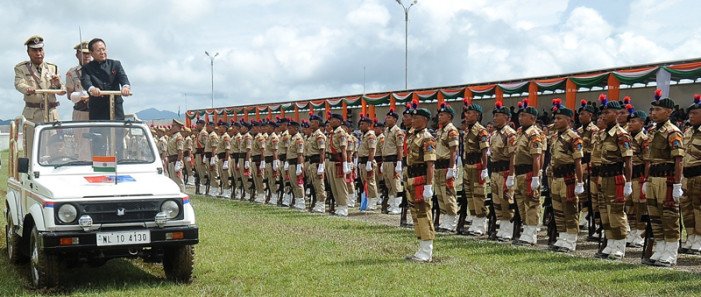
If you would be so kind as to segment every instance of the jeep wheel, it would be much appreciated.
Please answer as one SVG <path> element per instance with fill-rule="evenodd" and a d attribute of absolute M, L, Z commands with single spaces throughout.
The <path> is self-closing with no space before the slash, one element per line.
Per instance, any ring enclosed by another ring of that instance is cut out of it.
<path fill-rule="evenodd" d="M 186 246 L 171 247 L 164 249 L 163 264 L 165 275 L 170 280 L 179 283 L 190 283 L 192 280 L 192 276 L 194 261 L 194 248 L 190 245 L 184 245 Z"/>
<path fill-rule="evenodd" d="M 46 288 L 58 286 L 59 274 L 59 259 L 54 255 L 49 255 L 42 250 L 38 243 L 39 233 L 35 226 L 33 227 L 30 239 L 30 254 L 31 258 L 30 265 L 30 270 L 32 285 L 36 288 Z"/>
<path fill-rule="evenodd" d="M 9 206 L 6 212 L 6 217 L 7 223 L 5 227 L 6 235 L 6 246 L 8 257 L 9 262 L 12 264 L 19 264 L 27 262 L 27 257 L 21 251 L 21 237 L 14 232 L 14 225 L 12 221 L 10 211 L 9 213 Z"/>

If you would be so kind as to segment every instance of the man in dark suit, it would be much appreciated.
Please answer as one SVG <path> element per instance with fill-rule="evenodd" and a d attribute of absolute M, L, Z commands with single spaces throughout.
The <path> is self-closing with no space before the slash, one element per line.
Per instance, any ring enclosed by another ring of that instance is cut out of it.
<path fill-rule="evenodd" d="M 127 76 L 120 62 L 116 60 L 107 59 L 107 51 L 105 43 L 101 38 L 94 38 L 88 43 L 88 47 L 94 60 L 83 66 L 81 81 L 84 90 L 87 90 L 89 94 L 89 120 L 110 120 L 110 115 L 109 96 L 102 96 L 100 91 L 121 91 L 121 96 L 115 96 L 115 116 L 114 120 L 124 120 L 123 101 L 122 96 L 129 96 L 130 94 L 130 84 Z"/>

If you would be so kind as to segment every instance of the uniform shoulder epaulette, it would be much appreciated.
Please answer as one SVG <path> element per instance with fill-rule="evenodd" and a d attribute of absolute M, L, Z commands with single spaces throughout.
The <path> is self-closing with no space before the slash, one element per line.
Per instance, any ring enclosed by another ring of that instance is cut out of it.
<path fill-rule="evenodd" d="M 19 67 L 24 66 L 29 63 L 31 62 L 29 61 L 25 61 L 21 62 L 16 65 L 15 66 L 15 67 Z"/>
<path fill-rule="evenodd" d="M 540 133 L 539 129 L 535 126 L 531 126 L 524 132 L 529 136 L 531 136 L 536 135 Z"/>
<path fill-rule="evenodd" d="M 568 137 L 572 138 L 570 139 L 579 138 L 580 136 L 580 135 L 572 129 L 568 129 L 567 132 Z"/>
<path fill-rule="evenodd" d="M 681 132 L 681 131 L 677 126 L 673 124 L 672 124 L 669 120 L 665 126 L 668 133 L 669 132 Z"/>

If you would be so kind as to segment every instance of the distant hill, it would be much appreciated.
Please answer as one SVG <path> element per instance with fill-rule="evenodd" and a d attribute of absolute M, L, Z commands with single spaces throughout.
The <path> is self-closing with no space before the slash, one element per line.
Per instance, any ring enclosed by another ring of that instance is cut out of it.
<path fill-rule="evenodd" d="M 150 108 L 143 110 L 136 113 L 139 119 L 144 120 L 153 120 L 170 119 L 174 119 L 183 118 L 183 116 L 178 116 L 178 114 L 174 112 L 165 110 L 160 110 L 153 108 Z"/>

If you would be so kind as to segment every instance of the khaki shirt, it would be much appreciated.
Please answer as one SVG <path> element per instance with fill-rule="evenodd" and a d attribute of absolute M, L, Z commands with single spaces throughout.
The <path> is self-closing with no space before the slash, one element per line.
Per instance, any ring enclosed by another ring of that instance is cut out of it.
<path fill-rule="evenodd" d="M 252 150 L 251 152 L 252 156 L 258 156 L 263 154 L 265 149 L 266 137 L 267 136 L 263 133 L 259 133 L 255 136 L 254 140 Z"/>
<path fill-rule="evenodd" d="M 220 136 L 220 139 L 219 144 L 217 148 L 217 154 L 224 153 L 229 153 L 231 150 L 231 137 L 226 133 L 224 133 L 224 134 Z"/>
<path fill-rule="evenodd" d="M 282 154 L 286 154 L 290 143 L 291 136 L 289 133 L 289 131 L 285 130 L 280 136 L 280 140 L 279 149 L 281 153 Z"/>
<path fill-rule="evenodd" d="M 195 142 L 196 142 L 196 148 L 199 149 L 204 149 L 206 145 L 208 137 L 209 134 L 207 133 L 206 128 L 203 127 L 201 131 L 199 132 Z"/>
<path fill-rule="evenodd" d="M 238 133 L 234 135 L 232 139 L 232 152 L 235 153 L 240 153 L 242 152 L 241 145 L 243 137 L 244 136 L 240 133 Z"/>
<path fill-rule="evenodd" d="M 217 147 L 218 149 L 220 138 L 216 131 L 212 131 L 209 135 L 205 147 L 205 152 L 217 153 L 216 152 Z"/>
<path fill-rule="evenodd" d="M 491 151 L 490 158 L 492 162 L 505 161 L 509 161 L 512 156 L 510 152 L 509 145 L 510 143 L 514 143 L 516 132 L 514 129 L 507 125 L 503 125 L 505 126 L 500 129 L 496 129 L 490 138 L 490 147 Z"/>
<path fill-rule="evenodd" d="M 601 164 L 603 165 L 619 163 L 623 162 L 625 157 L 632 157 L 633 153 L 631 146 L 632 139 L 629 133 L 617 124 L 615 126 L 607 130 L 603 131 L 601 141 Z"/>
<path fill-rule="evenodd" d="M 381 134 L 377 135 L 377 143 L 376 147 L 375 156 L 377 157 L 381 156 L 385 141 L 386 141 L 386 138 L 384 134 L 383 133 L 379 133 Z"/>
<path fill-rule="evenodd" d="M 266 140 L 264 154 L 265 157 L 269 157 L 274 156 L 274 152 L 278 150 L 279 138 L 277 134 L 273 132 L 273 133 L 268 136 Z"/>
<path fill-rule="evenodd" d="M 313 132 L 311 136 L 309 137 L 311 141 L 311 144 L 308 150 L 309 150 L 309 154 L 310 156 L 319 155 L 325 151 L 327 138 L 323 131 L 321 129 L 317 129 L 317 130 Z"/>
<path fill-rule="evenodd" d="M 382 156 L 390 156 L 398 154 L 398 147 L 402 147 L 404 145 L 405 133 L 398 125 L 394 125 L 393 127 L 389 128 L 385 128 L 385 142 L 382 147 Z"/>
<path fill-rule="evenodd" d="M 160 136 L 162 137 L 158 138 L 158 142 L 157 146 L 159 151 L 159 154 L 163 155 L 164 154 L 167 152 L 167 147 L 168 141 L 166 137 L 164 136 Z"/>
<path fill-rule="evenodd" d="M 488 130 L 483 126 L 479 123 L 475 123 L 472 127 L 468 127 L 464 134 L 463 141 L 463 146 L 464 152 L 463 161 L 466 160 L 468 155 L 477 154 L 481 154 L 483 149 L 489 148 Z"/>
<path fill-rule="evenodd" d="M 370 153 L 370 152 L 375 150 L 377 146 L 377 137 L 375 134 L 373 130 L 368 130 L 363 136 L 359 146 L 358 153 L 358 157 L 369 157 Z"/>
<path fill-rule="evenodd" d="M 651 164 L 672 163 L 675 156 L 676 157 L 684 157 L 684 151 L 683 136 L 680 130 L 668 120 L 663 124 L 650 130 L 649 135 L 650 135 L 649 158 Z"/>
<path fill-rule="evenodd" d="M 28 88 L 39 89 L 56 89 L 65 90 L 65 86 L 61 81 L 59 86 L 51 87 L 51 76 L 56 74 L 60 78 L 57 65 L 45 62 L 36 67 L 29 61 L 18 63 L 14 68 L 15 74 L 15 79 L 14 83 L 15 87 L 20 93 L 24 94 L 24 101 L 31 103 L 44 103 L 43 95 L 39 94 L 27 95 L 26 91 Z M 55 95 L 51 94 L 47 94 L 48 102 L 51 103 L 57 102 Z M 41 69 L 41 74 L 37 69 Z"/>
<path fill-rule="evenodd" d="M 301 133 L 298 132 L 298 133 L 291 137 L 290 140 L 290 144 L 287 149 L 287 153 L 286 156 L 287 160 L 295 159 L 299 156 L 304 154 L 304 138 L 303 138 Z"/>
<path fill-rule="evenodd" d="M 185 141 L 180 132 L 177 132 L 173 135 L 172 135 L 168 141 L 167 146 L 167 152 L 166 152 L 168 156 L 176 155 L 180 152 L 184 150 L 184 145 Z"/>
<path fill-rule="evenodd" d="M 591 164 L 591 166 L 600 166 L 601 164 L 602 144 L 601 140 L 604 134 L 604 131 L 600 130 L 593 133 L 592 134 L 592 140 L 591 138 L 592 143 Z"/>
<path fill-rule="evenodd" d="M 554 169 L 564 165 L 571 165 L 575 163 L 575 160 L 583 158 L 583 147 L 581 138 L 573 129 L 568 129 L 563 132 L 555 132 L 551 141 L 549 141 L 550 145 L 551 161 L 551 168 Z"/>
<path fill-rule="evenodd" d="M 590 122 L 586 127 L 583 126 L 578 128 L 577 131 L 582 140 L 583 152 L 586 154 L 591 154 L 593 149 L 593 141 L 592 139 L 593 135 L 599 131 L 599 129 L 594 122 Z"/>
<path fill-rule="evenodd" d="M 336 153 L 342 153 L 342 150 L 346 149 L 349 145 L 349 138 L 347 134 L 343 128 L 339 126 L 333 132 L 331 136 L 330 148 L 330 152 L 335 154 Z"/>
<path fill-rule="evenodd" d="M 649 154 L 646 152 L 649 148 L 649 138 L 647 134 L 642 130 L 637 133 L 637 134 L 633 136 L 633 140 L 631 143 L 631 147 L 633 151 L 632 165 L 643 165 L 647 161 L 646 156 Z"/>
<path fill-rule="evenodd" d="M 71 68 L 67 71 L 66 76 L 65 88 L 67 92 L 79 92 L 83 91 L 83 89 L 80 81 L 81 75 L 81 70 L 82 66 L 78 65 Z M 67 95 L 70 96 L 70 93 Z"/>
<path fill-rule="evenodd" d="M 536 125 L 532 125 L 524 130 L 522 126 L 517 130 L 514 142 L 510 146 L 510 151 L 514 158 L 514 165 L 533 165 L 533 156 L 542 154 L 545 143 L 545 138 L 542 131 Z"/>
<path fill-rule="evenodd" d="M 437 140 L 437 144 L 436 153 L 437 159 L 441 160 L 450 159 L 450 148 L 456 148 L 456 151 L 459 144 L 459 139 L 460 137 L 458 129 L 451 123 L 448 123 L 446 126 L 438 130 Z"/>
<path fill-rule="evenodd" d="M 697 128 L 689 127 L 686 131 L 684 135 L 684 142 L 686 145 L 686 152 L 683 159 L 683 163 L 684 167 L 690 167 L 697 166 L 701 165 L 701 127 Z"/>
<path fill-rule="evenodd" d="M 431 161 L 436 161 L 437 156 L 435 155 L 436 142 L 433 136 L 429 133 L 427 129 L 423 129 L 408 137 L 408 148 L 407 165 L 410 166 L 422 164 Z"/>
<path fill-rule="evenodd" d="M 242 153 L 246 153 L 253 149 L 253 136 L 249 133 L 251 132 L 248 132 L 242 136 L 240 147 Z"/>
<path fill-rule="evenodd" d="M 189 136 L 185 137 L 184 151 L 189 152 L 191 152 L 193 149 L 193 140 L 191 135 L 187 135 Z"/>
<path fill-rule="evenodd" d="M 357 149 L 359 141 L 353 134 L 347 134 L 348 136 L 347 155 L 351 155 L 355 152 L 357 152 Z"/>

